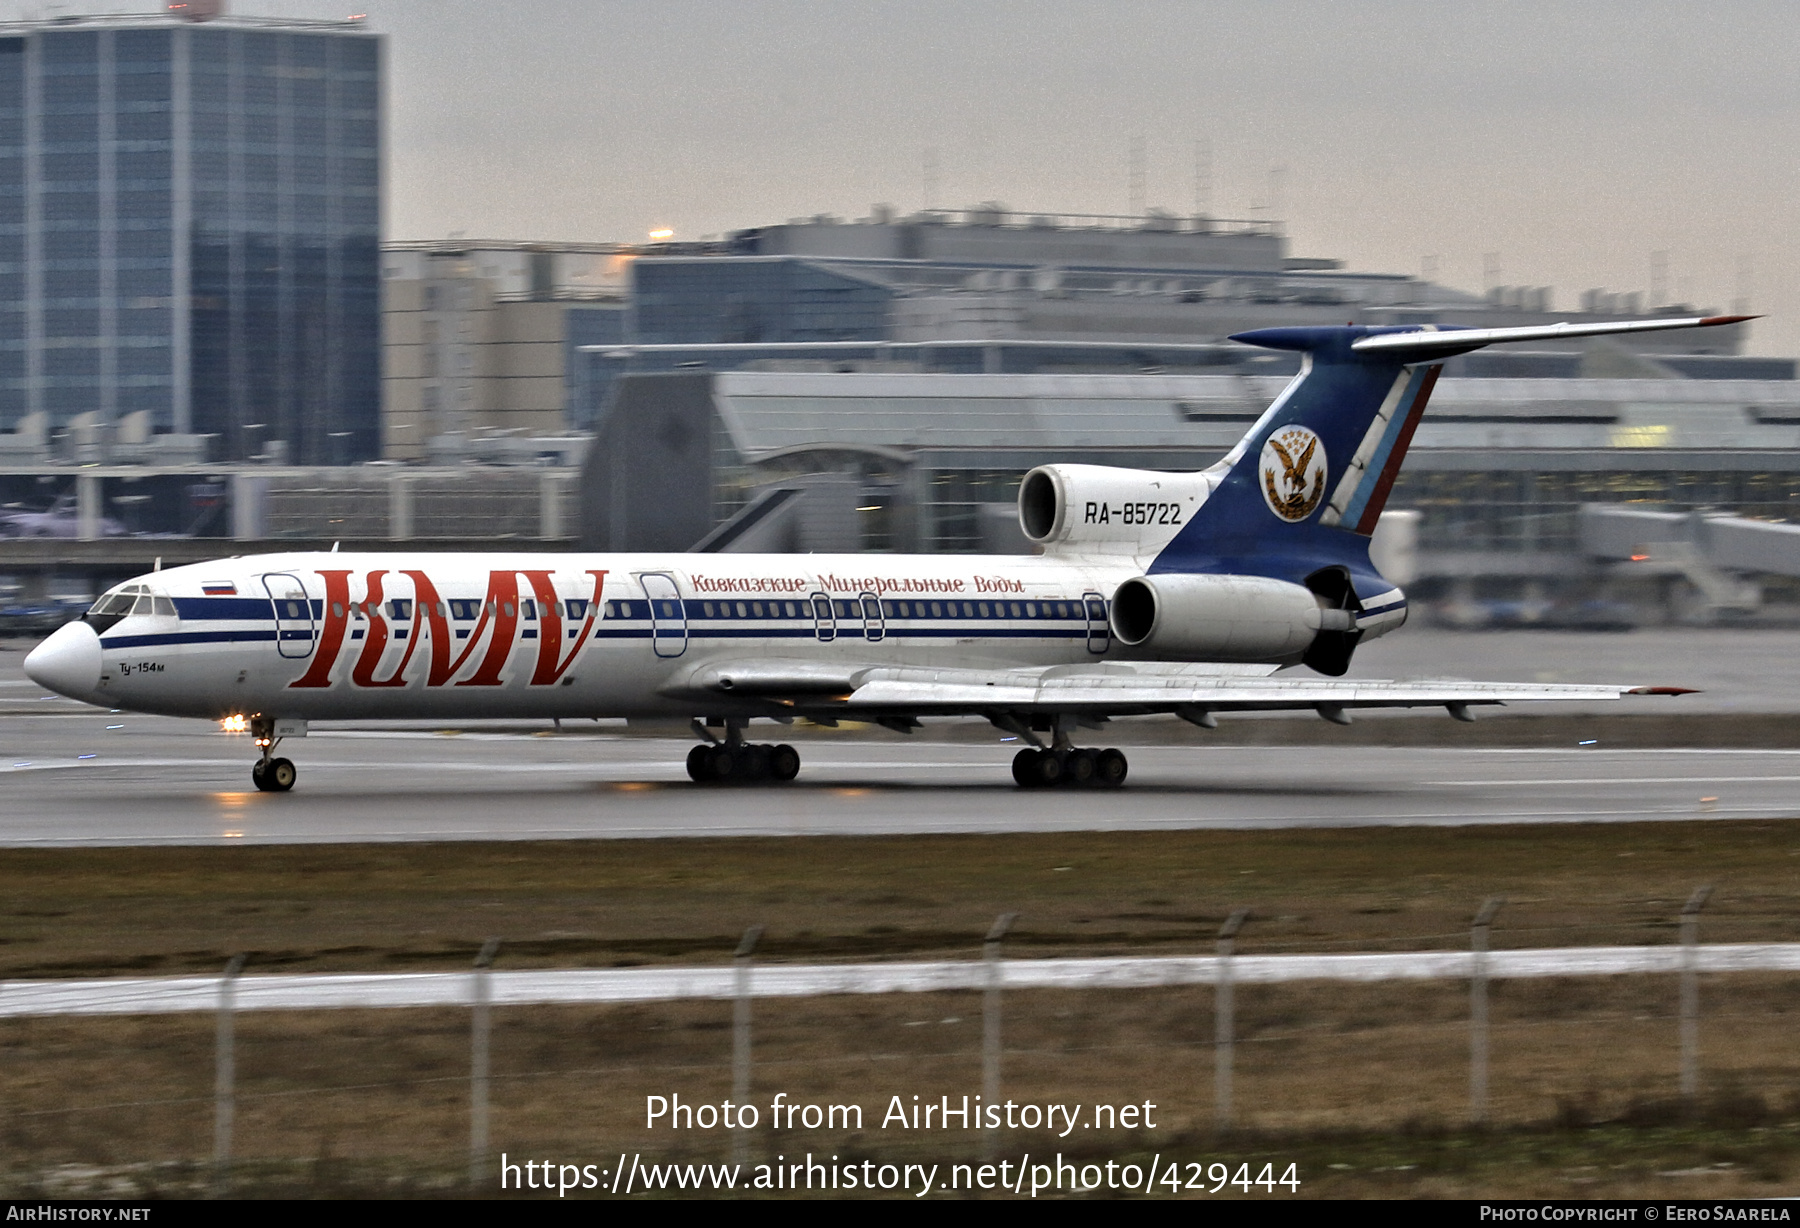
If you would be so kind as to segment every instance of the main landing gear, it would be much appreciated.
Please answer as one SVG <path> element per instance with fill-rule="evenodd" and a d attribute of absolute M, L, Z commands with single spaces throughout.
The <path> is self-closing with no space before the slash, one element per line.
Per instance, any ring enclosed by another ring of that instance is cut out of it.
<path fill-rule="evenodd" d="M 1083 787 L 1117 787 L 1123 783 L 1128 773 L 1128 761 L 1121 751 L 1111 748 L 1101 750 L 1069 747 L 1051 749 L 1027 747 L 1016 753 L 1012 767 L 1014 779 L 1023 788 L 1041 788 L 1061 785 Z"/>
<path fill-rule="evenodd" d="M 297 779 L 297 770 L 292 761 L 284 757 L 271 757 L 280 740 L 273 736 L 273 722 L 265 718 L 253 718 L 252 731 L 255 744 L 261 751 L 261 757 L 252 767 L 251 774 L 253 783 L 258 790 L 268 792 L 285 792 L 292 789 Z"/>
<path fill-rule="evenodd" d="M 694 720 L 693 727 L 706 743 L 692 748 L 687 756 L 687 770 L 691 779 L 700 784 L 744 784 L 792 781 L 800 770 L 800 755 L 789 745 L 748 744 L 742 740 L 743 722 L 726 722 L 726 740 L 719 742 L 700 721 Z"/>

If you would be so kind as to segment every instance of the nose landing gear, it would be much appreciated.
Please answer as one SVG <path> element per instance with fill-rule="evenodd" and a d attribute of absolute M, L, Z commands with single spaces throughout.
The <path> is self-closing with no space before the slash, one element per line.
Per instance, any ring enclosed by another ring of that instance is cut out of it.
<path fill-rule="evenodd" d="M 292 789 L 297 779 L 297 769 L 290 759 L 271 756 L 281 739 L 274 737 L 274 720 L 264 717 L 252 718 L 251 729 L 255 744 L 262 754 L 251 770 L 252 782 L 259 791 L 272 792 L 285 792 Z"/>
<path fill-rule="evenodd" d="M 693 747 L 687 756 L 687 770 L 691 779 L 700 784 L 743 784 L 792 781 L 799 771 L 800 757 L 793 747 L 787 745 L 747 744 L 742 739 L 743 722 L 730 720 L 726 724 L 726 739 L 722 742 L 715 738 L 703 723 L 697 719 L 692 723 L 696 733 L 704 739 L 704 744 Z"/>

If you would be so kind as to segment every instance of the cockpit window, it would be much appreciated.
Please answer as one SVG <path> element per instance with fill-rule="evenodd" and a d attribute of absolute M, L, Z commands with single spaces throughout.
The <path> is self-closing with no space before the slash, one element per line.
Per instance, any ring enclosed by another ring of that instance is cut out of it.
<path fill-rule="evenodd" d="M 125 585 L 102 595 L 84 616 L 83 620 L 93 627 L 97 634 L 103 634 L 132 612 L 143 590 L 142 585 Z"/>
<path fill-rule="evenodd" d="M 142 585 L 126 585 L 105 594 L 94 604 L 89 613 L 96 616 L 113 616 L 122 617 L 131 613 L 135 602 L 143 592 Z"/>
<path fill-rule="evenodd" d="M 172 600 L 165 595 L 153 592 L 146 585 L 133 583 L 121 586 L 102 595 L 82 618 L 92 627 L 101 635 L 129 615 L 151 615 L 177 618 L 177 610 Z"/>

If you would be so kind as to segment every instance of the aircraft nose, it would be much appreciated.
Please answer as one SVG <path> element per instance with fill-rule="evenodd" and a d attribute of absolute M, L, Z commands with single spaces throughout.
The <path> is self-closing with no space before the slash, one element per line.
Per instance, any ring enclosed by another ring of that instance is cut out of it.
<path fill-rule="evenodd" d="M 24 671 L 31 680 L 48 689 L 70 698 L 90 701 L 98 687 L 102 658 L 98 635 L 87 622 L 75 621 L 62 626 L 30 652 L 23 663 Z"/>

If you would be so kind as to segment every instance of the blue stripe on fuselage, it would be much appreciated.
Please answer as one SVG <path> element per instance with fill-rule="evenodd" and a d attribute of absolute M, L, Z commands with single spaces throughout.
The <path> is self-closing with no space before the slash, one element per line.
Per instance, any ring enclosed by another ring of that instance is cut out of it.
<path fill-rule="evenodd" d="M 276 640 L 276 632 L 269 630 L 218 630 L 213 631 L 124 636 L 103 636 L 100 640 L 101 648 L 106 649 L 213 643 L 255 642 L 272 642 Z"/>

